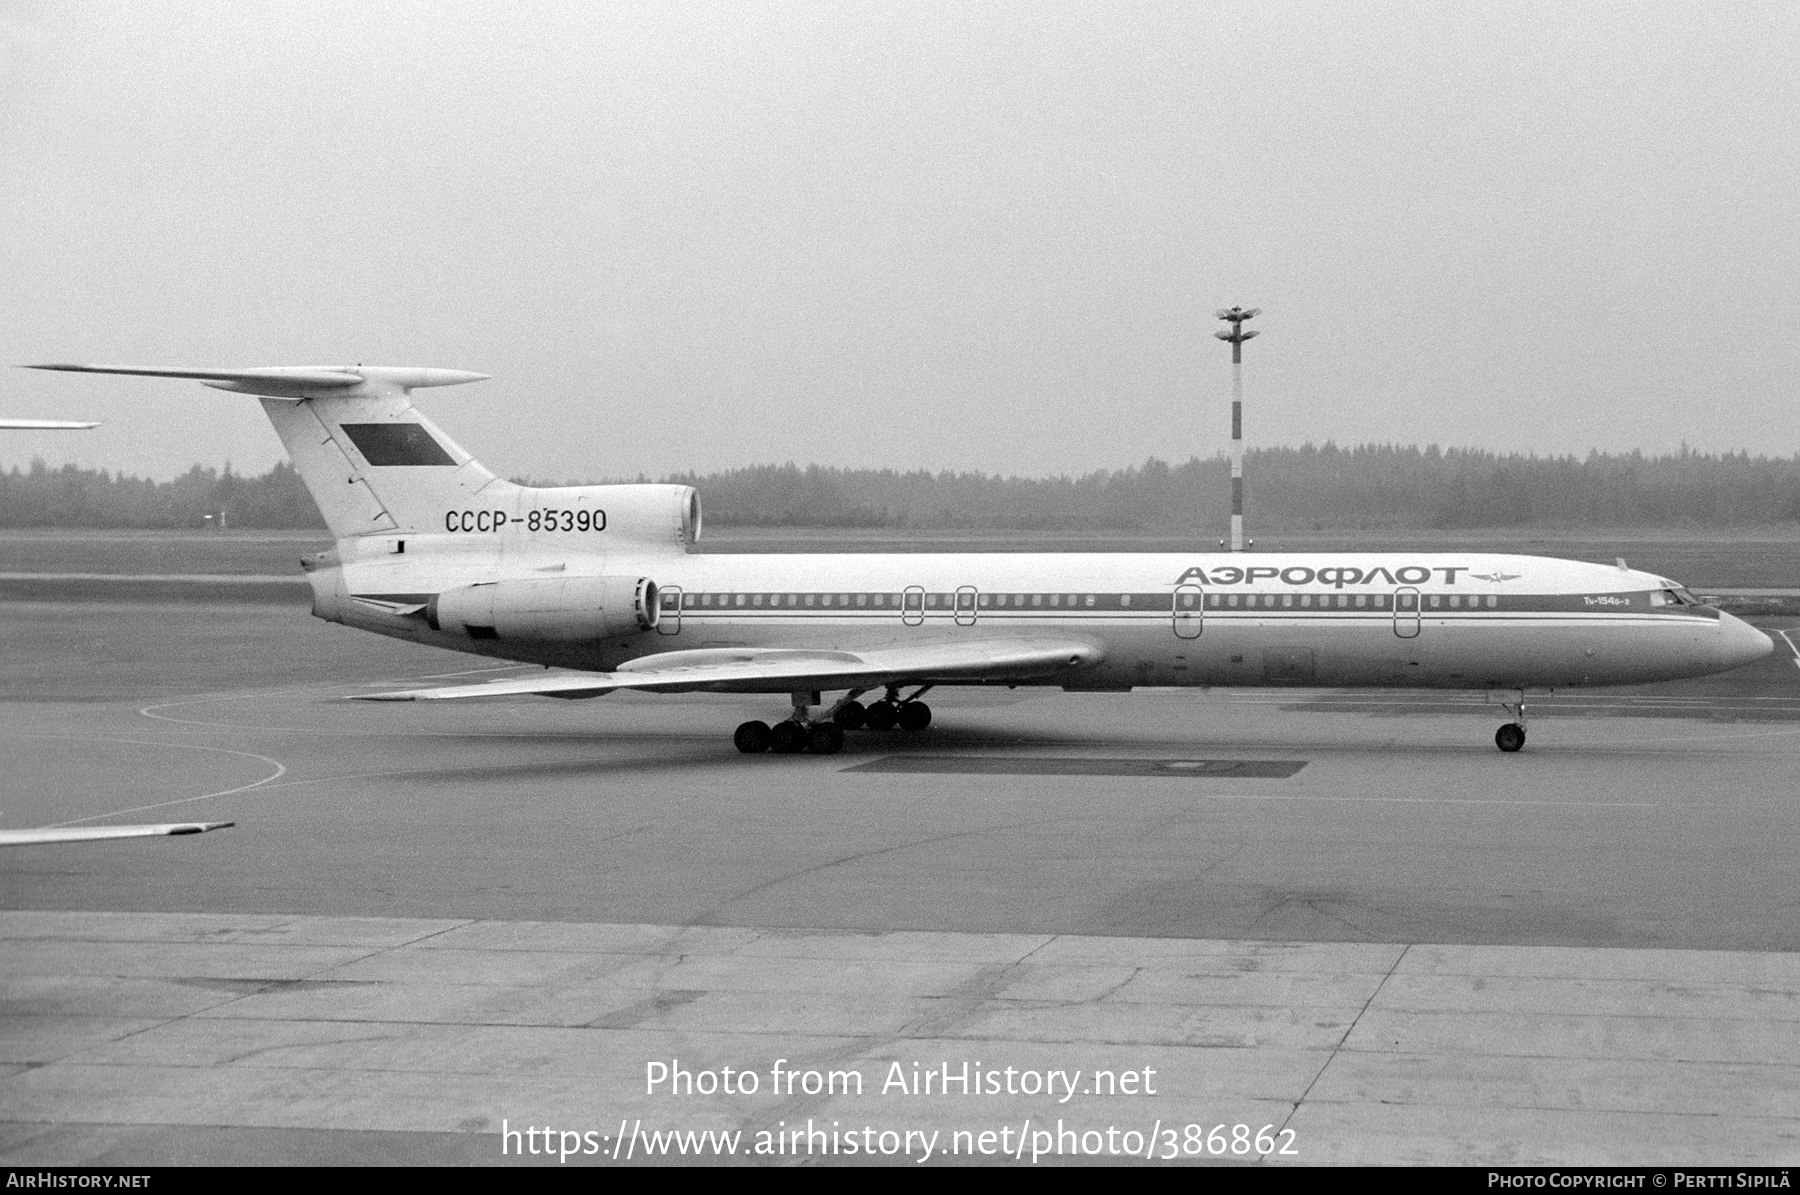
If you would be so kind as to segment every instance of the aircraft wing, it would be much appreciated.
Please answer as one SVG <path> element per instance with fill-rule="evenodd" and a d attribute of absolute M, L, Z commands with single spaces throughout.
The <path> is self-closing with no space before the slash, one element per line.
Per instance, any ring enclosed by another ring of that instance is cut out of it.
<path fill-rule="evenodd" d="M 100 426 L 97 422 L 85 421 L 51 420 L 9 418 L 0 420 L 0 429 L 9 430 L 85 430 Z"/>
<path fill-rule="evenodd" d="M 185 823 L 83 827 L 55 827 L 19 830 L 0 830 L 0 846 L 28 845 L 139 837 L 195 834 L 232 826 L 234 822 L 195 822 Z"/>
<path fill-rule="evenodd" d="M 353 699 L 381 701 L 438 700 L 527 695 L 588 697 L 623 689 L 668 692 L 697 691 L 756 693 L 873 688 L 891 684 L 1020 680 L 1089 667 L 1102 661 L 1102 650 L 1084 639 L 974 639 L 854 652 L 795 649 L 722 649 L 667 652 L 640 658 L 611 673 L 554 673 L 468 685 L 356 695 Z"/>

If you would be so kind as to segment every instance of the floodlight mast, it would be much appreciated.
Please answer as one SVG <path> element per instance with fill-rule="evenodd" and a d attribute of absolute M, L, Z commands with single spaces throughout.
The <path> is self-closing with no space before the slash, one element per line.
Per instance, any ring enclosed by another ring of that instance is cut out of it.
<path fill-rule="evenodd" d="M 1215 331 L 1214 336 L 1232 345 L 1231 459 L 1231 506 L 1230 551 L 1241 552 L 1245 550 L 1243 510 L 1242 365 L 1242 346 L 1244 341 L 1258 335 L 1257 331 L 1244 329 L 1243 323 L 1259 314 L 1261 309 L 1234 307 L 1215 311 L 1217 318 L 1231 323 L 1230 331 Z"/>

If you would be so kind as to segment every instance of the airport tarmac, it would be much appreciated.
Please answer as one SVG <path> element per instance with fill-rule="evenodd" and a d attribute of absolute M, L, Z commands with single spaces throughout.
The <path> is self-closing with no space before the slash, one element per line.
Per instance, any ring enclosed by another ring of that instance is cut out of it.
<path fill-rule="evenodd" d="M 1786 1164 L 1800 1157 L 1800 878 L 1796 872 L 1800 673 L 1785 653 L 1727 678 L 1537 702 L 1525 752 L 1502 756 L 1491 743 L 1503 713 L 1474 694 L 940 691 L 924 736 L 853 734 L 843 756 L 741 757 L 728 738 L 737 721 L 780 714 L 779 699 L 621 694 L 595 701 L 365 705 L 343 695 L 485 669 L 489 663 L 350 632 L 272 604 L 6 602 L 0 824 L 233 819 L 236 827 L 196 838 L 14 848 L 0 855 L 0 940 L 8 1005 L 0 1064 L 0 1158 L 10 1163 L 292 1160 L 502 1161 L 501 1121 L 618 1134 L 618 1127 L 769 1130 L 801 1120 L 949 1132 L 1055 1122 L 1149 1133 L 1154 1123 L 1292 1128 L 1302 1162 Z M 923 1103 L 873 1094 L 891 1062 L 1158 1073 L 1156 1096 L 985 1096 Z M 864 1074 L 868 1095 L 660 1097 L 645 1092 L 647 1063 L 678 1057 L 691 1068 L 750 1065 L 768 1085 L 776 1058 Z"/>

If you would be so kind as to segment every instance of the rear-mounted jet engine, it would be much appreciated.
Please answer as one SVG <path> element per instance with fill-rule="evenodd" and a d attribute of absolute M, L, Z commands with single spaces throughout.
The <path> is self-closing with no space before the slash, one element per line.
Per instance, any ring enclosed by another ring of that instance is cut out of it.
<path fill-rule="evenodd" d="M 642 577 L 572 577 L 509 580 L 458 587 L 433 596 L 426 605 L 427 622 L 433 629 L 516 642 L 582 642 L 614 635 L 655 629 L 660 616 L 657 583 Z"/>

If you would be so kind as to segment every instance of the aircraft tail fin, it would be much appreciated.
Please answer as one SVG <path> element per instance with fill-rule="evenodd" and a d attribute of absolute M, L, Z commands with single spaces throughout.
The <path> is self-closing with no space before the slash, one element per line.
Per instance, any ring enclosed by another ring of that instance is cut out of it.
<path fill-rule="evenodd" d="M 215 388 L 258 396 L 335 538 L 398 532 L 421 532 L 441 528 L 447 511 L 466 507 L 478 492 L 493 497 L 516 488 L 494 475 L 416 410 L 409 397 L 411 389 L 482 381 L 489 375 L 449 369 L 381 367 L 275 367 L 237 370 L 150 368 L 49 364 L 29 368 L 71 372 L 193 379 Z"/>

